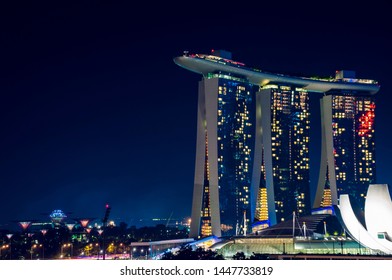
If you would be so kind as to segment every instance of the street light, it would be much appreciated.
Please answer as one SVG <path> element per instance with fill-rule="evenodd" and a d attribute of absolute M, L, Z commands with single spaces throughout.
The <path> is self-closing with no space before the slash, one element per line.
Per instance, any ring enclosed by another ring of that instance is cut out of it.
<path fill-rule="evenodd" d="M 148 252 L 150 251 L 150 247 L 147 251 L 147 249 L 145 250 L 145 249 L 141 249 L 141 255 L 143 255 L 144 251 L 145 251 L 145 258 L 147 261 Z"/>
<path fill-rule="evenodd" d="M 70 247 L 69 258 L 72 258 L 73 256 L 73 244 L 71 243 L 65 243 L 67 244 L 63 244 L 61 247 L 61 253 L 60 258 L 63 258 L 64 254 L 64 248 L 68 247 L 69 249 Z"/>
<path fill-rule="evenodd" d="M 40 230 L 41 232 L 43 237 L 42 238 L 42 245 L 41 243 L 40 247 L 41 245 L 43 250 L 42 259 L 44 259 L 44 250 L 45 236 L 48 231 L 47 229 L 42 229 Z"/>
<path fill-rule="evenodd" d="M 38 246 L 35 244 L 33 245 L 32 245 L 30 249 L 31 259 L 32 261 L 33 255 L 33 249 L 34 249 Z"/>
<path fill-rule="evenodd" d="M 74 244 L 70 243 L 67 245 L 71 248 L 70 257 L 71 258 L 73 258 L 73 245 Z"/>
<path fill-rule="evenodd" d="M 32 245 L 30 249 L 31 259 L 32 261 L 33 257 L 34 249 L 39 248 L 43 248 L 43 245 L 41 244 L 35 244 L 33 245 Z M 44 250 L 43 253 L 44 255 Z"/>
<path fill-rule="evenodd" d="M 11 239 L 13 235 L 14 234 L 8 234 L 6 235 L 9 240 L 10 244 L 10 259 L 12 259 L 12 239 Z"/>
<path fill-rule="evenodd" d="M 114 254 L 117 254 L 117 247 L 114 243 L 113 241 L 110 245 L 112 248 L 113 246 L 113 250 Z"/>
<path fill-rule="evenodd" d="M 123 243 L 121 243 L 117 246 L 119 247 L 120 247 L 120 253 L 124 253 L 124 249 L 121 247 L 123 247 Z M 116 254 L 117 252 L 117 247 L 116 248 Z"/>
<path fill-rule="evenodd" d="M 101 236 L 102 242 L 103 254 L 102 252 L 103 258 L 101 259 L 105 260 L 106 250 L 105 245 L 106 247 L 105 242 L 105 234 L 103 229 L 99 229 L 96 231 L 100 234 L 98 235 Z"/>
<path fill-rule="evenodd" d="M 10 246 L 7 244 L 6 245 L 2 245 L 0 248 L 0 259 L 2 254 L 2 252 L 1 254 L 2 249 L 6 249 Z"/>
<path fill-rule="evenodd" d="M 68 248 L 72 249 L 70 251 L 70 257 L 68 258 L 72 258 L 73 256 L 73 244 L 71 243 L 69 243 L 67 244 Z"/>
<path fill-rule="evenodd" d="M 44 255 L 44 246 L 45 245 L 41 244 L 38 246 L 42 247 L 42 257 L 43 261 L 45 256 Z"/>
<path fill-rule="evenodd" d="M 61 245 L 60 259 L 61 258 L 63 258 L 63 249 L 65 246 L 65 244 Z"/>
<path fill-rule="evenodd" d="M 97 259 L 99 259 L 100 251 L 99 243 L 97 243 L 96 242 L 95 247 L 97 247 Z"/>

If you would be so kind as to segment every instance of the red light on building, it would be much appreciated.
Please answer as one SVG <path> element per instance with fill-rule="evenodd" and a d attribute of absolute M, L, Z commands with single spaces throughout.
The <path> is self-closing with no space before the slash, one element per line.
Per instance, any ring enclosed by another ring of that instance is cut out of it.
<path fill-rule="evenodd" d="M 369 135 L 371 132 L 373 127 L 375 114 L 371 111 L 367 111 L 366 113 L 362 115 L 359 119 L 359 122 L 358 135 L 363 137 Z"/>

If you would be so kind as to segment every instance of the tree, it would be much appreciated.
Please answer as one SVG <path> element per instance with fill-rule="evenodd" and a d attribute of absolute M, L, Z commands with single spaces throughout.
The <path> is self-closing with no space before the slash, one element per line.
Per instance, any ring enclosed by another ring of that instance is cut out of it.
<path fill-rule="evenodd" d="M 198 249 L 193 250 L 191 246 L 187 245 L 186 246 L 182 246 L 178 251 L 174 253 L 172 252 L 168 252 L 163 255 L 162 260 L 222 260 L 224 259 L 222 255 L 214 251 L 210 250 L 206 250 L 200 247 L 196 248 Z"/>
<path fill-rule="evenodd" d="M 268 255 L 264 254 L 256 253 L 253 252 L 251 256 L 250 255 L 249 260 L 265 260 L 270 259 Z"/>
<path fill-rule="evenodd" d="M 235 260 L 245 260 L 247 259 L 244 253 L 242 252 L 238 252 L 234 255 L 233 255 L 232 259 Z"/>

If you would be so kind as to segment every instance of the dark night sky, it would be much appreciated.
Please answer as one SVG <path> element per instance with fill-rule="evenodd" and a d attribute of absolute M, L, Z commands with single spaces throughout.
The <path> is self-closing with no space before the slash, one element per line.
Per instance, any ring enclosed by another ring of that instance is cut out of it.
<path fill-rule="evenodd" d="M 242 0 L 234 6 L 229 4 L 194 2 L 183 2 L 179 5 L 145 3 L 137 7 L 129 1 L 77 1 L 73 4 L 66 1 L 57 1 L 34 3 L 13 1 L 13 6 L 0 5 L 0 225 L 5 226 L 15 220 L 47 219 L 43 214 L 59 208 L 75 217 L 103 217 L 105 202 L 112 204 L 111 216 L 128 222 L 133 218 L 190 216 L 193 181 L 196 125 L 197 86 L 200 77 L 175 65 L 172 59 L 186 50 L 195 53 L 206 53 L 213 49 L 225 49 L 233 52 L 233 59 L 263 70 L 292 74 L 329 76 L 339 69 L 355 70 L 358 77 L 379 80 L 381 87 L 377 101 L 377 173 L 379 183 L 392 183 L 391 163 L 392 151 L 389 140 L 392 136 L 388 105 L 392 101 L 390 19 L 386 5 L 372 2 L 366 6 L 340 3 L 333 1 L 306 5 L 299 1 L 284 3 L 251 5 Z M 319 150 L 316 144 L 312 144 L 312 187 L 316 184 Z M 312 141 L 316 143 L 320 140 L 317 106 L 313 106 Z"/>

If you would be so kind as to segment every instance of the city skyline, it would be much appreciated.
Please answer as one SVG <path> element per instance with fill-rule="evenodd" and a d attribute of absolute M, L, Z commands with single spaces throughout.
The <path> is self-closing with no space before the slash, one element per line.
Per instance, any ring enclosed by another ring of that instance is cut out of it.
<path fill-rule="evenodd" d="M 235 60 L 255 65 L 272 72 L 329 75 L 339 69 L 355 69 L 358 76 L 378 80 L 382 87 L 377 97 L 377 183 L 392 183 L 388 161 L 392 155 L 388 140 L 392 135 L 389 129 L 388 116 L 391 99 L 390 70 L 387 64 L 389 40 L 385 14 L 378 7 L 365 22 L 361 15 L 351 13 L 348 6 L 333 15 L 331 20 L 327 22 L 304 11 L 302 15 L 314 23 L 289 21 L 294 18 L 288 8 L 282 9 L 282 20 L 277 22 L 272 14 L 265 13 L 260 22 L 258 13 L 247 10 L 247 16 L 240 17 L 235 25 L 229 25 L 223 15 L 195 13 L 190 17 L 173 12 L 167 16 L 174 22 L 165 22 L 166 16 L 162 15 L 140 22 L 128 16 L 131 6 L 108 6 L 96 4 L 64 7 L 56 6 L 43 7 L 35 6 L 11 7 L 3 17 L 2 44 L 3 61 L 1 69 L 1 108 L 0 123 L 2 128 L 0 174 L 2 198 L 0 224 L 8 224 L 13 220 L 42 218 L 41 213 L 59 209 L 81 216 L 97 216 L 106 202 L 113 205 L 113 217 L 150 217 L 159 215 L 169 217 L 172 212 L 177 216 L 189 216 L 192 197 L 196 132 L 197 94 L 189 94 L 189 84 L 194 85 L 193 92 L 197 92 L 198 75 L 184 72 L 171 62 L 173 58 L 184 50 L 207 52 L 212 48 L 228 49 L 233 52 Z M 287 39 L 287 46 L 262 44 L 255 34 L 262 34 L 270 42 Z M 314 195 L 319 166 L 311 167 L 311 188 Z M 232 37 L 240 32 L 246 44 Z M 311 147 L 310 153 L 317 156 L 319 147 Z M 317 103 L 311 110 L 319 110 Z"/>

